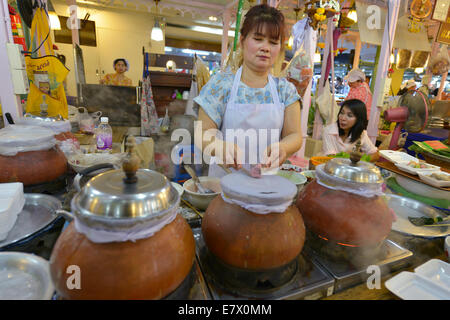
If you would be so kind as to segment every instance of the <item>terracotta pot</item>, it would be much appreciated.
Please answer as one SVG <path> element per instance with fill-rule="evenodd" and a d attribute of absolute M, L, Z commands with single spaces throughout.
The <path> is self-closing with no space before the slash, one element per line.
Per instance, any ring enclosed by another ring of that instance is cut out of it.
<path fill-rule="evenodd" d="M 20 152 L 13 156 L 4 156 L 0 155 L 0 183 L 17 182 L 21 182 L 25 185 L 33 185 L 53 181 L 67 172 L 67 161 L 63 152 L 57 147 L 43 151 L 38 151 Z"/>
<path fill-rule="evenodd" d="M 307 228 L 322 237 L 332 241 L 350 245 L 361 246 L 375 246 L 385 239 L 391 230 L 393 220 L 393 216 L 385 201 L 380 197 L 376 196 L 371 198 L 368 198 L 343 191 L 333 190 L 325 187 L 319 184 L 314 180 L 305 187 L 299 195 L 297 201 L 297 206 L 302 214 Z"/>
<path fill-rule="evenodd" d="M 195 257 L 195 243 L 191 229 L 184 219 L 178 215 L 176 219 L 151 237 L 133 242 L 114 242 L 101 244 L 91 242 L 82 234 L 77 232 L 73 222 L 68 226 L 57 240 L 50 259 L 50 269 L 53 282 L 58 293 L 65 299 L 160 299 L 165 297 L 176 289 L 184 280 L 192 268 Z M 71 264 L 79 267 L 81 279 L 81 289 L 68 289 L 67 282 L 72 274 L 65 272 Z"/>
<path fill-rule="evenodd" d="M 213 254 L 224 262 L 232 266 L 244 269 L 262 270 L 276 268 L 287 264 L 297 257 L 303 248 L 305 237 L 305 229 L 302 217 L 298 210 L 295 206 L 291 206 L 283 213 L 255 214 L 237 205 L 225 202 L 219 194 L 210 204 L 202 220 L 202 231 L 206 246 Z"/>
<path fill-rule="evenodd" d="M 77 139 L 75 135 L 71 132 L 63 132 L 56 135 L 55 134 L 55 139 L 62 141 L 72 139 Z"/>

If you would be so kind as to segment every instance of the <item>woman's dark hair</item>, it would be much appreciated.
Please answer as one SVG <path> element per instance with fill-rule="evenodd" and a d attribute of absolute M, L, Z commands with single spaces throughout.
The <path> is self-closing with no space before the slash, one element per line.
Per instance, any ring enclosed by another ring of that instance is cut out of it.
<path fill-rule="evenodd" d="M 265 26 L 270 38 L 280 40 L 282 48 L 285 40 L 285 19 L 283 14 L 277 9 L 272 7 L 265 4 L 253 6 L 248 12 L 245 17 L 241 30 L 241 35 L 244 40 L 253 29 L 262 34 L 263 28 Z"/>
<path fill-rule="evenodd" d="M 348 107 L 356 118 L 356 121 L 353 127 L 350 129 L 349 134 L 351 143 L 353 143 L 359 139 L 363 131 L 366 130 L 368 124 L 367 115 L 367 110 L 365 104 L 361 100 L 355 99 L 344 101 L 339 111 L 338 116 L 342 111 L 345 106 Z M 339 127 L 339 120 L 338 118 L 337 123 L 340 137 L 345 134 L 344 130 Z"/>
<path fill-rule="evenodd" d="M 128 64 L 124 58 L 117 58 L 119 59 L 115 59 L 113 63 L 114 67 L 115 67 L 117 63 L 121 61 L 126 65 L 126 66 L 128 70 L 129 65 L 128 67 Z"/>

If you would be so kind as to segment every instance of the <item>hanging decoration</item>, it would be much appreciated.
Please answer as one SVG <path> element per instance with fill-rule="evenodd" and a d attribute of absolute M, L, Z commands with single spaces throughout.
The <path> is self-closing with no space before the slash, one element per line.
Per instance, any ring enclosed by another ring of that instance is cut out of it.
<path fill-rule="evenodd" d="M 314 1 L 308 1 L 305 5 L 305 12 L 308 16 L 310 20 L 309 22 L 311 27 L 315 30 L 317 30 L 320 24 L 321 24 L 329 18 L 333 18 L 333 22 L 338 23 L 338 18 L 340 14 L 340 6 L 338 0 L 320 0 L 320 2 Z"/>
<path fill-rule="evenodd" d="M 408 31 L 413 33 L 417 33 L 422 30 L 423 20 L 427 18 L 432 13 L 433 7 L 431 0 L 414 0 L 411 5 L 410 10 L 411 14 L 408 19 Z"/>

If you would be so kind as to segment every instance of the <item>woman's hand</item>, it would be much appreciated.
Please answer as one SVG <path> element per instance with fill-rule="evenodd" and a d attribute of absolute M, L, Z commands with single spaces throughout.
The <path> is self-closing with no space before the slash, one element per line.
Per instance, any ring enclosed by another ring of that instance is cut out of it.
<path fill-rule="evenodd" d="M 241 169 L 244 158 L 244 154 L 240 148 L 235 144 L 231 142 L 224 141 L 217 139 L 214 143 L 214 147 L 215 151 L 214 155 L 217 159 L 219 163 L 224 165 L 226 167 L 232 167 L 238 170 Z"/>
<path fill-rule="evenodd" d="M 262 161 L 262 167 L 267 168 L 276 168 L 280 166 L 286 161 L 287 157 L 287 152 L 285 147 L 283 144 L 278 142 L 271 145 L 265 150 Z"/>

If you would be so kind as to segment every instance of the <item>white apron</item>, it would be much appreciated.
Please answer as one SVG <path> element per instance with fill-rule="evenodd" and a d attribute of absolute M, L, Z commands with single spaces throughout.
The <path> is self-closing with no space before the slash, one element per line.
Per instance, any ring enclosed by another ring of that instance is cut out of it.
<path fill-rule="evenodd" d="M 279 142 L 284 120 L 284 105 L 280 103 L 275 81 L 270 74 L 268 77 L 268 82 L 273 100 L 273 104 L 239 104 L 235 103 L 242 72 L 242 67 L 240 67 L 235 75 L 229 101 L 226 107 L 224 117 L 221 128 L 224 140 L 236 143 L 243 152 L 245 156 L 243 165 L 260 163 L 265 149 L 271 144 Z M 237 135 L 237 140 L 229 129 L 240 129 L 244 131 L 256 133 L 257 142 L 255 147 L 248 143 L 251 139 L 243 137 L 242 133 Z M 216 159 L 212 156 L 209 169 L 209 176 L 220 177 L 226 175 L 225 171 L 216 164 Z"/>

